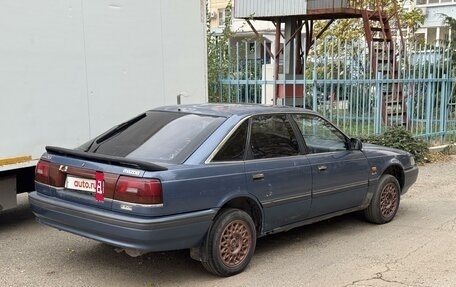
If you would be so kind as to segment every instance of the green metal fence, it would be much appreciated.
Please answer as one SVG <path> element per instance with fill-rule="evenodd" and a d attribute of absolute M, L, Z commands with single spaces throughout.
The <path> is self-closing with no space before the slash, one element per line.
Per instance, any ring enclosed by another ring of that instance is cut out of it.
<path fill-rule="evenodd" d="M 215 101 L 224 102 L 288 105 L 316 110 L 353 136 L 380 134 L 387 126 L 402 125 L 416 136 L 425 138 L 430 141 L 449 142 L 456 140 L 456 80 L 452 65 L 452 54 L 450 49 L 440 48 L 428 48 L 417 45 L 408 45 L 403 48 L 392 45 L 382 46 L 374 45 L 371 52 L 364 41 L 353 41 L 349 43 L 342 43 L 336 39 L 330 38 L 315 42 L 314 48 L 305 60 L 291 61 L 289 55 L 280 54 L 278 74 L 274 72 L 275 62 L 266 49 L 268 42 L 233 42 L 226 51 L 220 53 L 220 62 L 229 66 L 228 72 L 219 76 L 219 83 L 211 88 L 216 94 Z M 382 54 L 385 49 L 392 52 Z M 289 44 L 297 47 L 296 43 Z"/>

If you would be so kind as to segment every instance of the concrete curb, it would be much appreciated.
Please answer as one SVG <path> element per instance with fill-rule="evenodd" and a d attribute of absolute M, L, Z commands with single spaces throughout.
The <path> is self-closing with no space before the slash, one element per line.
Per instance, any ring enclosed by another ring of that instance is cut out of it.
<path fill-rule="evenodd" d="M 429 151 L 432 153 L 445 152 L 443 153 L 450 154 L 456 154 L 456 143 L 452 144 L 444 145 L 439 146 L 429 147 Z"/>

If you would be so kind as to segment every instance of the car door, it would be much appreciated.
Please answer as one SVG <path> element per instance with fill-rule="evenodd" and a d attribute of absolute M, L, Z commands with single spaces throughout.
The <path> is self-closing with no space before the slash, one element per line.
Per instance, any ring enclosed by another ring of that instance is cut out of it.
<path fill-rule="evenodd" d="M 361 150 L 352 148 L 347 137 L 326 120 L 315 114 L 294 114 L 293 118 L 302 134 L 306 144 L 308 152 L 307 156 L 311 166 L 312 178 L 312 204 L 309 217 L 313 217 L 357 207 L 362 204 L 366 196 L 368 188 L 369 165 L 365 156 Z"/>
<path fill-rule="evenodd" d="M 266 232 L 275 228 L 300 221 L 306 218 L 310 210 L 311 198 L 311 168 L 305 155 L 302 155 L 296 133 L 291 124 L 288 117 L 284 114 L 254 115 L 250 120 L 250 125 L 247 149 L 248 153 L 245 165 L 247 188 L 262 204 L 264 213 L 264 228 Z"/>

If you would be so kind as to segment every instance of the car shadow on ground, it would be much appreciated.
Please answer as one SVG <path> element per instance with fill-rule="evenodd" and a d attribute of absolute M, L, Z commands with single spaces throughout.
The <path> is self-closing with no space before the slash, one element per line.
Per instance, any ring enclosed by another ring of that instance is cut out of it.
<path fill-rule="evenodd" d="M 270 252 L 280 252 L 289 249 L 289 244 L 297 244 L 306 243 L 302 247 L 307 247 L 309 243 L 313 245 L 321 243 L 333 234 L 352 233 L 354 228 L 362 228 L 371 224 L 366 222 L 361 214 L 357 213 L 352 213 L 332 218 L 324 221 L 323 221 L 295 228 L 288 231 L 270 235 L 257 239 L 256 255 L 266 254 Z"/>
<path fill-rule="evenodd" d="M 200 263 L 190 258 L 188 250 L 184 250 L 148 253 L 138 257 L 133 258 L 123 252 L 119 253 L 115 252 L 113 247 L 105 244 L 98 243 L 94 243 L 91 248 L 80 250 L 74 255 L 78 257 L 77 261 L 85 266 L 95 266 L 103 260 L 103 265 L 114 266 L 113 268 L 118 269 L 117 276 L 120 278 L 124 277 L 135 278 L 136 282 L 150 282 L 151 278 L 158 280 L 155 284 L 167 282 L 171 279 L 174 283 L 185 282 L 189 280 L 211 281 L 218 278 L 206 272 Z M 359 229 L 368 228 L 369 224 L 359 214 L 355 213 L 341 216 L 317 223 L 293 229 L 289 231 L 270 235 L 257 239 L 257 246 L 253 260 L 259 260 L 255 264 L 261 264 L 262 257 L 269 257 L 282 252 L 292 252 L 289 250 L 290 244 L 295 244 L 302 245 L 303 248 L 311 248 L 311 246 L 318 246 L 334 234 L 347 233 L 353 233 L 355 229 Z"/>

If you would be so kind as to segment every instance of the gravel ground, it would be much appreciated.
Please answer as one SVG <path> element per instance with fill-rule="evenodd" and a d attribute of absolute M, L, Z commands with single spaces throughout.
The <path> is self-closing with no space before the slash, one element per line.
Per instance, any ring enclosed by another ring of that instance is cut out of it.
<path fill-rule="evenodd" d="M 259 239 L 253 260 L 244 273 L 228 278 L 218 278 L 207 273 L 198 262 L 191 260 L 187 251 L 151 253 L 135 258 L 116 252 L 109 246 L 38 224 L 29 208 L 26 195 L 19 196 L 20 207 L 0 214 L 0 240 L 1 246 L 0 267 L 0 286 L 231 286 L 433 286 L 456 286 L 456 156 L 451 156 L 448 161 L 421 166 L 418 181 L 401 200 L 401 205 L 395 220 L 385 225 L 373 225 L 366 222 L 356 213 Z"/>

